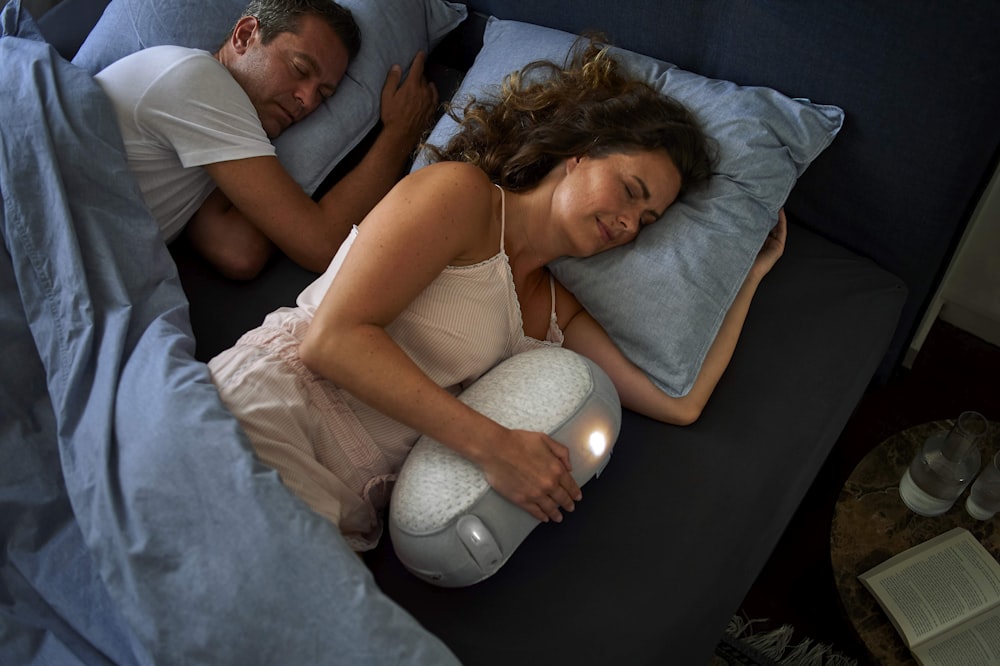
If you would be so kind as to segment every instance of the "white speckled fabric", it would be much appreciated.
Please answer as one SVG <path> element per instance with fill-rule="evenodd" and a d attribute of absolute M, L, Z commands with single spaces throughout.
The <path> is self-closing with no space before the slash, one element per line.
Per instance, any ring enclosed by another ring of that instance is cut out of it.
<path fill-rule="evenodd" d="M 550 433 L 571 418 L 594 389 L 594 382 L 590 366 L 580 355 L 565 349 L 553 348 L 523 353 L 509 359 L 486 374 L 459 396 L 460 400 L 506 427 Z M 441 529 L 456 516 L 468 510 L 490 487 L 477 466 L 431 438 L 422 437 L 412 450 L 398 480 L 392 499 L 393 517 L 399 527 L 411 533 L 428 533 Z"/>

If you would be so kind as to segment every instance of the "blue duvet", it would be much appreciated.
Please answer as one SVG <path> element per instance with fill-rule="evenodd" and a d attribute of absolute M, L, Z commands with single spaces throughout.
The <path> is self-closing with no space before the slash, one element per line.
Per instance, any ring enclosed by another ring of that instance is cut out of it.
<path fill-rule="evenodd" d="M 377 589 L 367 569 L 332 527 L 287 492 L 274 473 L 256 462 L 238 425 L 222 406 L 203 363 L 196 362 L 186 303 L 172 260 L 129 175 L 113 113 L 89 75 L 59 58 L 39 37 L 17 1 L 4 7 L 0 57 L 0 225 L 5 249 L 0 260 L 0 663 L 249 664 L 454 663 L 445 647 Z"/>

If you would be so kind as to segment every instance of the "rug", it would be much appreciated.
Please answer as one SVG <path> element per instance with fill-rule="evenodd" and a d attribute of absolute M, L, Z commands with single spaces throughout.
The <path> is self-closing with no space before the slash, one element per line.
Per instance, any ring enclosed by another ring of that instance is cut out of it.
<path fill-rule="evenodd" d="M 754 632 L 754 625 L 767 620 L 748 620 L 739 616 L 734 616 L 717 646 L 715 655 L 708 666 L 857 666 L 856 660 L 837 653 L 829 646 L 807 639 L 793 643 L 794 628 L 789 625 L 765 632 Z"/>

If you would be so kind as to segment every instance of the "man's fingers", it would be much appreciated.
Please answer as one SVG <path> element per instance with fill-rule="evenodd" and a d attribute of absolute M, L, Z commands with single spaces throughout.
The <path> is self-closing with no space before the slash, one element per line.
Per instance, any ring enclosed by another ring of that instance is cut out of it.
<path fill-rule="evenodd" d="M 398 88 L 402 75 L 402 68 L 398 65 L 393 65 L 388 72 L 384 88 L 385 91 L 394 91 Z"/>
<path fill-rule="evenodd" d="M 412 62 L 408 78 L 413 77 L 419 78 L 423 76 L 423 74 L 426 58 L 426 53 L 423 51 L 418 51 Z"/>

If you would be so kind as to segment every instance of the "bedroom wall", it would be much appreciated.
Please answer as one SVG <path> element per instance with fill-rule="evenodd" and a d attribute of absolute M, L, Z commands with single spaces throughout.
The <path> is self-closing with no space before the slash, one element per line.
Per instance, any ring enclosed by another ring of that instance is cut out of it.
<path fill-rule="evenodd" d="M 910 365 L 918 352 L 931 326 L 938 317 L 1000 347 L 1000 252 L 1000 168 L 998 168 L 984 194 L 956 251 L 955 255 L 910 347 L 906 365 Z"/>

